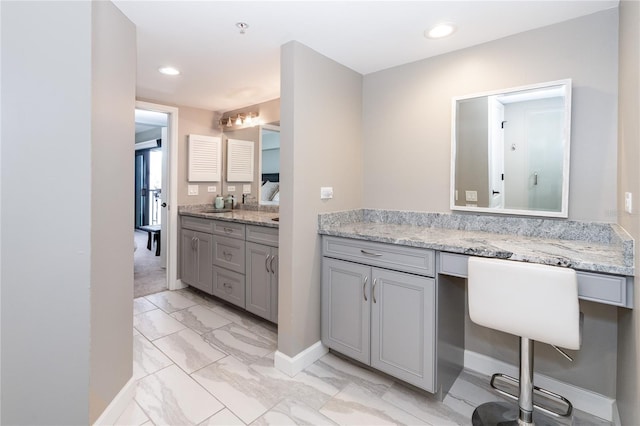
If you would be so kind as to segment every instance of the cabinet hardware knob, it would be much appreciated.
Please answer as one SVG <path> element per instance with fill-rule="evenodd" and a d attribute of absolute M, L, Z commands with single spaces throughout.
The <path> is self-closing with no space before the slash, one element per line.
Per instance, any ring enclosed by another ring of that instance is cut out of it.
<path fill-rule="evenodd" d="M 381 254 L 372 252 L 362 249 L 361 248 L 361 253 L 370 256 L 374 256 L 379 257 L 383 255 Z"/>
<path fill-rule="evenodd" d="M 373 303 L 377 303 L 377 301 L 375 295 L 375 291 L 377 284 L 378 279 L 376 278 L 373 283 L 372 292 Z"/>
<path fill-rule="evenodd" d="M 368 280 L 368 276 L 365 276 L 363 284 L 363 294 L 365 303 L 367 300 L 368 302 L 368 299 L 366 293 L 366 287 Z"/>
<path fill-rule="evenodd" d="M 233 256 L 233 254 L 231 253 L 225 252 L 227 251 L 223 251 L 223 255 L 225 259 L 225 260 L 230 261 L 231 261 L 231 260 Z"/>

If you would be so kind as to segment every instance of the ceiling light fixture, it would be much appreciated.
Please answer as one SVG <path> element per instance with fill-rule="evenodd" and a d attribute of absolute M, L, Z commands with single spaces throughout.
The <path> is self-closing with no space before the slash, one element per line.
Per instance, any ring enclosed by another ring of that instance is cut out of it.
<path fill-rule="evenodd" d="M 231 117 L 228 117 L 226 124 L 227 127 L 231 127 L 233 123 L 232 124 L 232 120 Z"/>
<path fill-rule="evenodd" d="M 161 67 L 157 70 L 161 73 L 166 75 L 175 76 L 180 74 L 180 71 L 177 69 L 173 67 L 168 66 L 166 67 Z"/>
<path fill-rule="evenodd" d="M 242 117 L 239 113 L 235 121 L 235 125 L 239 126 L 242 125 L 243 119 L 242 121 Z"/>
<path fill-rule="evenodd" d="M 441 23 L 424 32 L 425 37 L 433 39 L 437 39 L 442 38 L 449 36 L 455 32 L 457 28 L 454 24 L 450 23 Z"/>
<path fill-rule="evenodd" d="M 240 34 L 245 34 L 247 29 L 249 28 L 249 24 L 244 22 L 237 22 L 236 25 L 236 27 L 240 29 Z"/>

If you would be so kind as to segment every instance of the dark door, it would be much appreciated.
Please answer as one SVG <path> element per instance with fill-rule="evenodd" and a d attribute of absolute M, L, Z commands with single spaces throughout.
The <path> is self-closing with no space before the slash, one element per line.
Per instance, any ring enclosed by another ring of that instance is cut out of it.
<path fill-rule="evenodd" d="M 141 150 L 135 152 L 135 215 L 134 226 L 137 228 L 141 226 L 150 224 L 148 215 L 149 209 L 149 192 L 148 188 L 149 176 L 149 150 Z"/>

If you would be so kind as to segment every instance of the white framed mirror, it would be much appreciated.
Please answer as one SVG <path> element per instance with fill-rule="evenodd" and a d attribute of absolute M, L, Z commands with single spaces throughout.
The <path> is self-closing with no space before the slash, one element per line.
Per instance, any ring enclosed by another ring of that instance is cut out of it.
<path fill-rule="evenodd" d="M 450 205 L 452 210 L 534 216 L 568 218 L 568 206 L 571 110 L 571 79 L 562 80 L 452 98 L 452 155 Z"/>

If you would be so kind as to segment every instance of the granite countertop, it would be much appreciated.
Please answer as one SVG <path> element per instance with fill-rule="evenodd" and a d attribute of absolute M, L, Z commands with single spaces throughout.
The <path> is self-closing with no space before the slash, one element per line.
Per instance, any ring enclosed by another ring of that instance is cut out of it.
<path fill-rule="evenodd" d="M 578 270 L 630 276 L 634 275 L 633 241 L 622 227 L 614 224 L 592 224 L 568 221 L 560 222 L 556 220 L 489 217 L 478 218 L 473 215 L 455 215 L 414 213 L 408 217 L 408 212 L 399 212 L 368 210 L 319 215 L 319 234 L 431 249 L 453 253 L 496 258 L 568 267 Z M 496 224 L 495 233 L 477 229 L 477 219 L 489 228 Z M 511 225 L 519 227 L 513 233 L 508 232 Z"/>
<path fill-rule="evenodd" d="M 258 210 L 241 208 L 235 209 L 229 212 L 214 212 L 215 209 L 210 205 L 199 205 L 195 206 L 180 206 L 178 210 L 179 215 L 226 221 L 275 228 L 279 228 L 279 223 L 271 219 L 279 217 L 278 212 L 272 209 L 264 210 Z"/>

